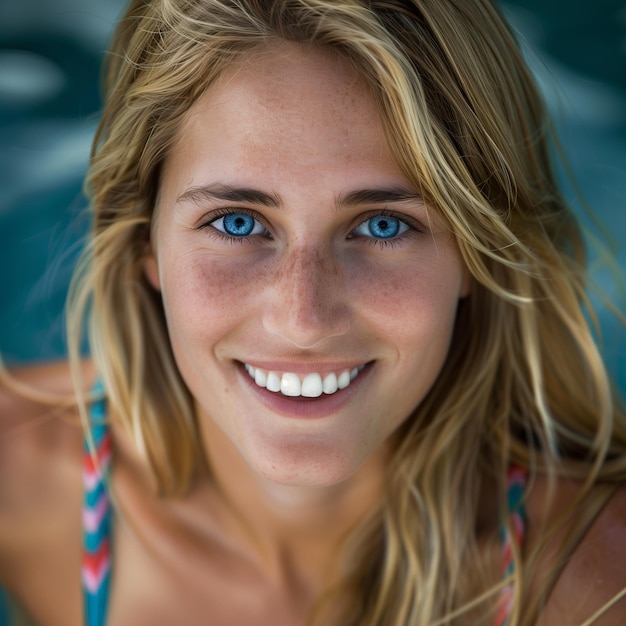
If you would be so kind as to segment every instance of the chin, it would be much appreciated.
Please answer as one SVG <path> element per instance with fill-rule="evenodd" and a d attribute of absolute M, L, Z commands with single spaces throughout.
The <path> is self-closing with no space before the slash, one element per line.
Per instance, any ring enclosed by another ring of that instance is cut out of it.
<path fill-rule="evenodd" d="M 285 452 L 262 457 L 255 460 L 252 464 L 257 474 L 266 480 L 279 485 L 291 487 L 324 488 L 330 488 L 341 484 L 355 474 L 363 462 L 362 458 L 356 459 L 339 450 L 323 453 L 318 450 L 299 450 L 295 447 Z"/>

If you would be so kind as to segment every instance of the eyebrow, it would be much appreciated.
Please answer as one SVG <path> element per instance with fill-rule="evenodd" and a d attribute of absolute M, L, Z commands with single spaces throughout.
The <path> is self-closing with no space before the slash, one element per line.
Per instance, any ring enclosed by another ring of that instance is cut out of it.
<path fill-rule="evenodd" d="M 408 187 L 402 186 L 387 187 L 357 190 L 341 196 L 336 200 L 339 207 L 366 204 L 381 204 L 410 201 L 418 201 L 423 202 L 423 197 L 416 191 Z"/>
<path fill-rule="evenodd" d="M 261 191 L 256 189 L 244 187 L 234 187 L 217 183 L 205 185 L 189 188 L 177 198 L 176 203 L 187 202 L 192 202 L 198 204 L 208 201 L 215 200 L 219 200 L 231 202 L 240 202 L 258 204 L 269 207 L 280 207 L 280 201 L 278 196 Z"/>
<path fill-rule="evenodd" d="M 185 191 L 176 199 L 176 203 L 191 202 L 198 204 L 205 202 L 217 200 L 232 202 L 241 202 L 255 204 L 278 209 L 282 204 L 280 198 L 277 194 L 246 187 L 236 187 L 218 183 L 191 187 Z M 386 187 L 356 190 L 337 196 L 336 203 L 338 208 L 368 204 L 384 204 L 411 201 L 423 201 L 421 194 L 411 188 L 403 186 Z"/>

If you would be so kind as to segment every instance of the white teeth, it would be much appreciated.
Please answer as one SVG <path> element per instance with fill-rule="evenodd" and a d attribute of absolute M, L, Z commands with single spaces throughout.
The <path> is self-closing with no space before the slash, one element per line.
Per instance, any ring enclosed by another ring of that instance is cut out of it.
<path fill-rule="evenodd" d="M 284 373 L 282 376 L 280 390 L 283 395 L 294 397 L 301 395 L 301 382 L 299 378 L 296 374 L 290 373 Z"/>
<path fill-rule="evenodd" d="M 306 375 L 302 381 L 301 395 L 305 397 L 318 397 L 322 394 L 323 390 L 322 379 L 319 373 L 312 373 Z"/>
<path fill-rule="evenodd" d="M 325 394 L 332 394 L 336 392 L 338 388 L 337 381 L 337 377 L 335 373 L 331 373 L 325 377 L 322 383 L 322 389 Z"/>
<path fill-rule="evenodd" d="M 282 374 L 272 371 L 268 371 L 245 364 L 245 369 L 258 386 L 265 388 L 272 392 L 281 392 L 284 396 L 295 397 L 301 396 L 315 398 L 325 394 L 329 395 L 348 387 L 364 367 L 363 365 L 356 367 L 351 370 L 346 369 L 337 374 L 332 372 L 323 378 L 317 371 L 307 374 L 301 379 L 297 374 L 287 372 Z"/>
<path fill-rule="evenodd" d="M 339 389 L 344 389 L 348 387 L 351 381 L 350 374 L 350 370 L 345 370 L 341 372 L 338 378 L 337 383 Z"/>
<path fill-rule="evenodd" d="M 254 376 L 255 382 L 258 386 L 265 387 L 266 387 L 267 381 L 267 375 L 265 371 L 259 368 L 257 368 L 256 367 Z"/>
<path fill-rule="evenodd" d="M 281 378 L 274 372 L 269 372 L 267 377 L 267 381 L 266 388 L 270 391 L 275 392 L 279 392 L 281 389 Z M 256 378 L 255 381 L 256 383 Z"/>

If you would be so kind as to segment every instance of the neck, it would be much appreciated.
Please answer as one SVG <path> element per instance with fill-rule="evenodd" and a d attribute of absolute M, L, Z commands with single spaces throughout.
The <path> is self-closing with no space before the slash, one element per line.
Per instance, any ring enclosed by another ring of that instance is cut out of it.
<path fill-rule="evenodd" d="M 326 587 L 338 574 L 339 556 L 342 545 L 348 535 L 380 503 L 383 487 L 385 451 L 381 450 L 368 458 L 358 470 L 341 483 L 322 487 L 282 485 L 267 479 L 255 472 L 220 429 L 209 419 L 203 416 L 201 430 L 211 471 L 211 483 L 217 487 L 220 503 L 222 527 L 260 566 L 269 576 L 279 578 L 299 576 L 315 587 Z"/>

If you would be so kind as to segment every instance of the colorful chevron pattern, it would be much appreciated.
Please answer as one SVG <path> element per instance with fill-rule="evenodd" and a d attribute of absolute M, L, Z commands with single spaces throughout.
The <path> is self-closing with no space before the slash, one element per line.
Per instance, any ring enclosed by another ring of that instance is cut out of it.
<path fill-rule="evenodd" d="M 524 492 L 527 478 L 525 472 L 520 468 L 512 466 L 508 474 L 507 497 L 507 508 L 510 520 L 510 526 L 502 524 L 502 566 L 503 574 L 507 577 L 514 573 L 515 565 L 513 558 L 513 548 L 521 546 L 524 538 L 525 530 Z M 512 583 L 506 586 L 502 592 L 494 626 L 506 626 L 513 601 L 514 587 Z"/>
<path fill-rule="evenodd" d="M 110 470 L 112 448 L 110 431 L 106 421 L 106 403 L 104 399 L 99 399 L 90 406 L 91 430 L 95 450 L 91 450 L 86 441 L 83 459 L 83 481 L 84 491 L 83 514 L 83 550 L 82 573 L 85 626 L 104 626 L 106 621 L 111 569 L 111 506 L 107 483 Z M 97 385 L 93 392 L 99 397 L 104 393 L 101 385 Z"/>

